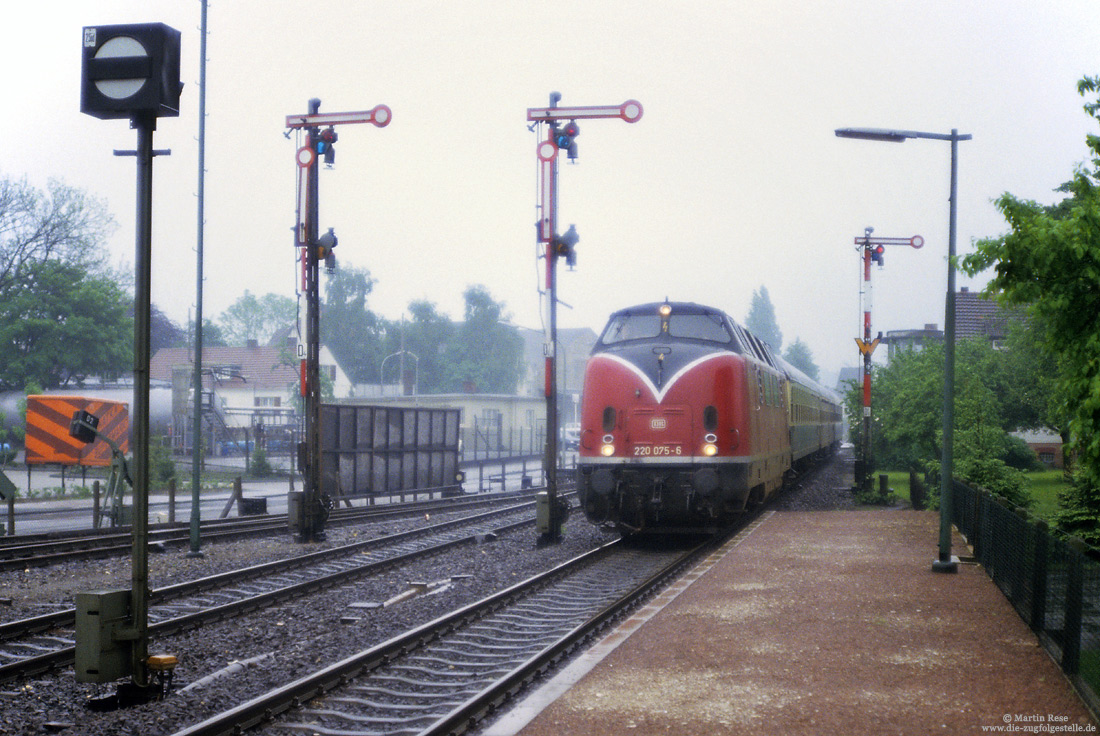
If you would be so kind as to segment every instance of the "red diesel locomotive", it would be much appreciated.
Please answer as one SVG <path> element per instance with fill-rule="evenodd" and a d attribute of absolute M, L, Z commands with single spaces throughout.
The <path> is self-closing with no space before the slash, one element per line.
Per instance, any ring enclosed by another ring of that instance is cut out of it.
<path fill-rule="evenodd" d="M 761 502 L 780 487 L 790 467 L 833 452 L 841 440 L 841 398 L 771 353 L 767 345 L 717 309 L 691 303 L 664 302 L 631 307 L 612 314 L 587 363 L 583 388 L 577 481 L 581 506 L 590 522 L 615 524 L 626 535 L 648 532 L 713 531 L 728 523 L 749 504 Z"/>

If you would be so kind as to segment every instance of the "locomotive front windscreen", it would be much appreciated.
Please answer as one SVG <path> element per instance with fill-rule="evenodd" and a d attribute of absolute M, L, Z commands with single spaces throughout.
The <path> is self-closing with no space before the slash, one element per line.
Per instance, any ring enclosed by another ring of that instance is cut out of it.
<path fill-rule="evenodd" d="M 600 342 L 606 346 L 632 340 L 657 339 L 662 333 L 662 323 L 667 322 L 668 335 L 672 338 L 698 340 L 723 344 L 728 344 L 734 340 L 721 315 L 712 313 L 675 313 L 663 318 L 657 314 L 626 314 L 613 317 L 602 334 Z"/>

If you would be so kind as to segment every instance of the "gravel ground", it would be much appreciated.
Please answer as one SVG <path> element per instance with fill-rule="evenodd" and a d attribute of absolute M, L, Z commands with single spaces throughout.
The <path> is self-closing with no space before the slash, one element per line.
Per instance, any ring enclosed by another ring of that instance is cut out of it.
<path fill-rule="evenodd" d="M 561 545 L 536 548 L 534 529 L 501 535 L 497 540 L 457 549 L 416 565 L 325 592 L 321 601 L 314 597 L 180 635 L 150 642 L 150 653 L 166 652 L 179 656 L 173 694 L 164 701 L 107 713 L 94 713 L 85 707 L 89 697 L 111 694 L 115 687 L 76 683 L 71 669 L 53 676 L 0 686 L 0 733 L 29 736 L 50 733 L 96 736 L 169 734 L 327 664 L 343 658 L 613 539 L 615 535 L 587 523 L 579 512 L 573 512 Z M 13 598 L 11 607 L 0 611 L 0 619 L 19 618 L 71 606 L 76 591 L 129 587 L 129 559 L 62 564 L 13 574 L 4 583 L 4 597 Z M 363 528 L 334 528 L 323 545 L 300 545 L 285 537 L 206 546 L 202 559 L 190 559 L 179 549 L 150 557 L 151 586 L 156 587 L 352 541 L 365 532 Z M 777 499 L 783 509 L 840 508 L 851 504 L 844 481 L 847 464 L 837 461 Z M 374 610 L 350 607 L 352 603 L 384 601 L 406 590 L 410 581 L 437 581 L 454 576 L 459 579 L 433 594 L 418 596 L 390 608 Z M 195 682 L 226 669 L 231 663 L 263 657 L 258 663 L 235 667 L 236 672 L 201 685 Z M 391 523 L 369 530 L 377 536 L 408 527 L 410 523 Z"/>

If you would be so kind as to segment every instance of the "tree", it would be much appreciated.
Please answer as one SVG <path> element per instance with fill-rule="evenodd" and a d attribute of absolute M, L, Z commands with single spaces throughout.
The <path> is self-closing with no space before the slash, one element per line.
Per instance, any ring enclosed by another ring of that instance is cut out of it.
<path fill-rule="evenodd" d="M 181 347 L 187 345 L 187 336 L 183 329 L 174 322 L 155 305 L 150 306 L 150 352 L 155 355 L 158 350 L 165 347 Z"/>
<path fill-rule="evenodd" d="M 246 289 L 244 294 L 218 317 L 218 322 L 226 339 L 241 345 L 253 339 L 260 344 L 267 344 L 277 332 L 294 323 L 297 315 L 297 306 L 294 300 L 287 296 L 270 293 L 258 298 Z"/>
<path fill-rule="evenodd" d="M 1100 541 L 1100 136 L 1088 134 L 1085 141 L 1092 157 L 1092 168 L 1081 167 L 1061 190 L 1071 195 L 1051 208 L 1030 200 L 1020 200 L 1006 192 L 996 203 L 1011 228 L 1006 235 L 979 241 L 976 252 L 963 259 L 962 268 L 972 275 L 992 267 L 995 273 L 986 290 L 1008 304 L 1030 306 L 1031 314 L 1044 328 L 1042 347 L 1054 370 L 1071 436 L 1069 449 L 1076 453 L 1077 464 L 1071 489 L 1061 500 L 1062 509 L 1056 520 L 1062 527 L 1095 543 Z M 1100 77 L 1085 78 L 1078 83 L 1078 94 L 1095 96 L 1098 101 L 1085 103 L 1084 110 L 1100 122 Z"/>
<path fill-rule="evenodd" d="M 385 351 L 388 356 L 403 349 L 417 356 L 415 365 L 417 389 L 420 393 L 444 393 L 452 390 L 452 375 L 449 369 L 449 352 L 453 347 L 457 328 L 449 317 L 439 312 L 435 304 L 426 300 L 417 300 L 410 303 L 408 309 L 410 316 L 409 322 L 387 322 Z M 387 379 L 398 375 L 387 366 Z"/>
<path fill-rule="evenodd" d="M 9 388 L 18 388 L 33 380 L 46 389 L 62 387 L 92 374 L 117 375 L 130 370 L 133 345 L 133 323 L 128 314 L 132 301 L 111 278 L 89 274 L 78 264 L 48 260 L 22 267 L 19 287 L 10 289 L 5 299 L 0 302 L 0 383 Z"/>
<path fill-rule="evenodd" d="M 787 349 L 783 356 L 787 361 L 800 370 L 815 381 L 819 381 L 820 370 L 813 360 L 812 351 L 800 338 L 797 338 Z"/>
<path fill-rule="evenodd" d="M 5 177 L 0 179 L 0 299 L 5 299 L 13 289 L 18 289 L 29 271 L 48 261 L 76 264 L 89 273 L 105 273 L 106 251 L 102 244 L 116 227 L 103 202 L 56 180 L 49 181 L 46 193 L 29 185 L 25 178 L 17 181 Z"/>
<path fill-rule="evenodd" d="M 374 282 L 368 270 L 345 265 L 328 275 L 325 281 L 324 301 L 321 306 L 320 325 L 320 341 L 329 348 L 338 362 L 354 383 L 379 383 L 383 354 L 382 342 L 385 332 L 385 325 L 367 306 L 367 299 L 373 288 Z"/>
<path fill-rule="evenodd" d="M 744 323 L 747 329 L 768 344 L 777 355 L 782 348 L 782 335 L 776 320 L 775 311 L 765 286 L 761 286 L 758 290 L 754 290 L 749 312 Z"/>
<path fill-rule="evenodd" d="M 872 385 L 873 427 L 873 455 L 878 465 L 923 472 L 933 480 L 937 477 L 942 446 L 942 412 L 944 349 L 942 343 L 928 343 L 920 350 L 903 350 L 893 356 L 889 365 L 876 368 Z M 1003 351 L 995 351 L 988 341 L 981 339 L 959 341 L 956 358 L 955 429 L 955 477 L 991 490 L 1020 506 L 1030 505 L 1025 478 L 1005 462 L 1012 449 L 1004 407 L 1007 394 L 1003 378 L 1007 364 Z M 853 437 L 862 431 L 860 389 L 854 386 L 847 398 L 850 417 L 854 419 Z"/>
<path fill-rule="evenodd" d="M 459 326 L 453 343 L 447 351 L 450 371 L 450 388 L 454 391 L 473 389 L 479 393 L 514 394 L 523 372 L 523 340 L 514 327 L 503 323 L 508 317 L 504 310 L 505 304 L 494 301 L 486 288 L 481 285 L 469 286 L 464 293 L 465 306 L 463 323 Z"/>

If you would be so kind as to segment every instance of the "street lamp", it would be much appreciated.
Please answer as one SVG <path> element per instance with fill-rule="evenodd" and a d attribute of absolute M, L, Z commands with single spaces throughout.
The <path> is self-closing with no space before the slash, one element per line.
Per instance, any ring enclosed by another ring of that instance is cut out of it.
<path fill-rule="evenodd" d="M 951 521 L 953 497 L 953 423 L 955 335 L 955 270 L 957 203 L 957 142 L 973 138 L 970 134 L 959 134 L 955 128 L 948 134 L 873 128 L 844 128 L 834 130 L 837 137 L 890 142 L 902 142 L 907 139 L 916 138 L 951 141 L 951 156 L 948 254 L 948 275 L 945 310 L 945 364 L 943 414 L 943 445 L 941 463 L 939 554 L 932 567 L 935 572 L 957 572 L 957 560 L 951 556 Z"/>

